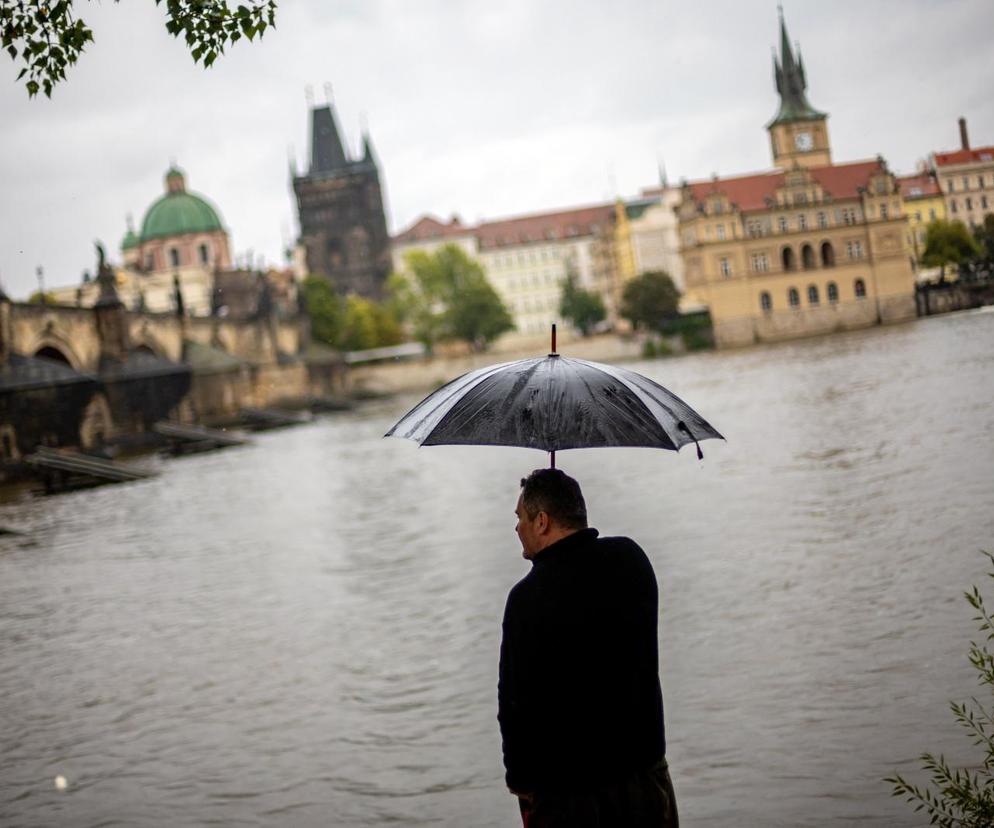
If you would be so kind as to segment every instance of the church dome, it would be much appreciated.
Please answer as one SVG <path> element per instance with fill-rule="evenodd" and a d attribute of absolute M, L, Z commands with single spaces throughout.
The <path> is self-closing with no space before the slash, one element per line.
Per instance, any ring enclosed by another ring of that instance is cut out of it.
<path fill-rule="evenodd" d="M 184 174 L 173 166 L 166 174 L 166 182 L 167 192 L 150 206 L 143 219 L 140 237 L 142 241 L 184 234 L 224 230 L 216 209 L 204 198 L 186 191 Z"/>

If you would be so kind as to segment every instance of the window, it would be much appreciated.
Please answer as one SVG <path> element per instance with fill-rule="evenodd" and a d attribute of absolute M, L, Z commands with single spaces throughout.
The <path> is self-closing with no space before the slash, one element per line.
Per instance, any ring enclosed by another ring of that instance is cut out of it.
<path fill-rule="evenodd" d="M 860 240 L 853 240 L 846 243 L 847 258 L 852 259 L 861 259 L 863 255 L 862 244 Z"/>
<path fill-rule="evenodd" d="M 972 198 L 968 196 L 965 200 L 965 209 L 969 211 L 973 209 Z"/>
<path fill-rule="evenodd" d="M 982 196 L 981 197 L 981 205 L 982 209 L 987 210 L 988 208 L 988 199 L 986 195 Z"/>
<path fill-rule="evenodd" d="M 816 260 L 814 250 L 810 244 L 804 244 L 801 251 L 802 267 L 805 269 L 814 269 L 816 266 Z"/>
<path fill-rule="evenodd" d="M 936 220 L 936 213 L 934 208 L 930 208 L 929 213 L 929 217 L 930 221 L 932 221 Z"/>
<path fill-rule="evenodd" d="M 788 291 L 788 302 L 791 307 L 797 307 L 800 303 L 799 294 L 796 288 L 792 287 Z"/>
<path fill-rule="evenodd" d="M 962 179 L 963 183 L 963 189 L 968 191 L 969 187 L 969 177 L 965 175 L 964 175 Z"/>
<path fill-rule="evenodd" d="M 949 179 L 947 183 L 948 187 L 947 186 L 947 191 L 951 193 L 955 191 L 955 187 L 953 179 Z"/>
<path fill-rule="evenodd" d="M 788 271 L 796 270 L 796 258 L 793 249 L 787 246 L 782 249 L 781 254 L 783 270 Z"/>
<path fill-rule="evenodd" d="M 726 278 L 732 277 L 732 271 L 730 261 L 726 256 L 719 259 L 719 268 L 722 276 Z"/>
<path fill-rule="evenodd" d="M 984 183 L 984 179 L 983 175 L 978 175 L 977 179 L 978 181 L 978 188 L 979 188 L 983 189 L 985 185 Z"/>
<path fill-rule="evenodd" d="M 717 240 L 725 240 L 725 225 L 719 224 L 716 228 Z"/>
<path fill-rule="evenodd" d="M 950 202 L 950 210 L 953 214 L 958 212 L 958 205 L 956 200 L 953 198 Z"/>
<path fill-rule="evenodd" d="M 145 266 L 146 271 L 152 271 L 154 268 L 154 254 L 148 253 L 146 257 Z"/>
<path fill-rule="evenodd" d="M 818 227 L 823 229 L 828 227 L 827 215 L 823 212 L 818 212 L 817 217 Z"/>
<path fill-rule="evenodd" d="M 762 223 L 758 220 L 749 220 L 746 224 L 746 231 L 748 236 L 753 238 L 762 236 L 763 234 Z"/>
<path fill-rule="evenodd" d="M 801 230 L 807 230 L 807 216 L 804 214 L 799 214 L 797 218 L 798 224 L 798 228 Z"/>
<path fill-rule="evenodd" d="M 180 255 L 178 249 L 174 248 L 170 248 L 169 253 L 170 266 L 174 267 L 178 267 L 180 263 Z"/>
<path fill-rule="evenodd" d="M 767 272 L 769 269 L 769 264 L 767 256 L 765 253 L 753 253 L 751 256 L 751 267 L 754 272 Z"/>
<path fill-rule="evenodd" d="M 856 213 L 854 209 L 850 208 L 844 208 L 841 212 L 842 222 L 846 225 L 854 225 L 856 222 Z"/>
<path fill-rule="evenodd" d="M 812 305 L 818 305 L 820 302 L 818 287 L 813 284 L 808 286 L 807 292 L 809 304 Z"/>
<path fill-rule="evenodd" d="M 199 245 L 199 252 L 200 262 L 203 264 L 207 264 L 209 259 L 209 249 L 207 243 Z"/>
<path fill-rule="evenodd" d="M 772 301 L 771 297 L 769 293 L 764 290 L 760 295 L 760 303 L 762 311 L 766 312 L 770 312 L 772 309 Z"/>
<path fill-rule="evenodd" d="M 830 304 L 836 304 L 838 301 L 838 289 L 836 283 L 830 281 L 827 286 L 827 294 L 828 300 Z"/>
<path fill-rule="evenodd" d="M 835 263 L 834 249 L 830 242 L 826 241 L 821 244 L 821 261 L 823 267 L 833 267 Z"/>
<path fill-rule="evenodd" d="M 857 278 L 854 282 L 854 293 L 857 299 L 865 298 L 866 294 L 866 289 L 864 280 L 861 278 Z"/>
<path fill-rule="evenodd" d="M 916 222 L 921 222 L 922 218 L 921 212 L 916 210 L 915 217 Z"/>
<path fill-rule="evenodd" d="M 803 205 L 807 204 L 807 195 L 804 193 L 796 193 L 793 200 L 795 205 Z"/>
<path fill-rule="evenodd" d="M 782 216 L 778 218 L 778 227 L 780 232 L 787 232 L 788 226 L 787 219 Z"/>
<path fill-rule="evenodd" d="M 888 217 L 888 204 L 880 204 L 880 215 L 881 219 L 886 220 Z"/>

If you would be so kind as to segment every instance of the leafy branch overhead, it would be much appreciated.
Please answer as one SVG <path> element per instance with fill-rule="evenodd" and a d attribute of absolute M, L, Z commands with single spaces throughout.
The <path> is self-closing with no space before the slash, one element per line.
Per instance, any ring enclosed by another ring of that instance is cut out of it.
<path fill-rule="evenodd" d="M 75 64 L 89 43 L 95 42 L 93 32 L 76 13 L 77 2 L 70 0 L 0 0 L 0 46 L 20 69 L 17 80 L 24 80 L 29 96 L 34 97 L 40 91 L 50 98 L 54 86 L 66 79 L 66 70 Z M 157 6 L 166 5 L 166 30 L 174 36 L 183 38 L 194 60 L 208 68 L 231 45 L 243 38 L 252 40 L 274 26 L 277 0 L 247 0 L 233 8 L 224 0 L 153 0 Z"/>

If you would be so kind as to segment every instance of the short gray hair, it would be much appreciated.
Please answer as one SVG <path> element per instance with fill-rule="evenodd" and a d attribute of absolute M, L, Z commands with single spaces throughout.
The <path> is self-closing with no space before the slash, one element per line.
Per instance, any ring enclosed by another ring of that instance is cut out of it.
<path fill-rule="evenodd" d="M 544 468 L 535 470 L 526 477 L 521 479 L 521 491 L 522 504 L 529 517 L 533 519 L 539 512 L 544 511 L 556 522 L 565 528 L 574 529 L 582 529 L 587 527 L 587 513 L 584 499 L 578 482 L 558 469 Z"/>

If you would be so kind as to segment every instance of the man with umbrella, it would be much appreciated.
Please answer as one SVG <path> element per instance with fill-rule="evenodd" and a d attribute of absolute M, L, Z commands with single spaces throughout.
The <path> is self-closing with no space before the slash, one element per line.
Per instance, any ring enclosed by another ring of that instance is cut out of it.
<path fill-rule="evenodd" d="M 554 467 L 557 450 L 607 446 L 652 447 L 675 451 L 691 442 L 702 460 L 701 440 L 723 437 L 683 400 L 649 378 L 623 368 L 559 356 L 553 324 L 551 353 L 545 358 L 519 360 L 474 370 L 439 388 L 402 417 L 385 435 L 408 438 L 422 445 L 501 445 L 534 448 L 549 452 L 551 468 L 538 470 L 524 479 L 516 511 L 518 536 L 533 570 L 511 590 L 505 610 L 498 695 L 507 784 L 518 797 L 526 828 L 669 828 L 679 823 L 666 763 L 656 633 L 659 594 L 652 566 L 641 548 L 628 538 L 599 538 L 596 530 L 587 526 L 586 508 L 578 483 Z"/>
<path fill-rule="evenodd" d="M 558 469 L 539 469 L 523 480 L 516 510 L 516 530 L 531 571 L 510 591 L 505 610 L 500 658 L 499 711 L 507 785 L 518 798 L 525 828 L 603 828 L 678 825 L 676 804 L 666 764 L 662 700 L 658 675 L 657 632 L 657 586 L 652 566 L 639 545 L 626 538 L 599 538 L 596 529 L 588 528 L 585 503 L 578 483 Z"/>

